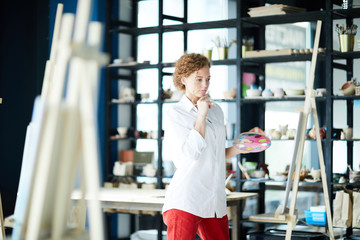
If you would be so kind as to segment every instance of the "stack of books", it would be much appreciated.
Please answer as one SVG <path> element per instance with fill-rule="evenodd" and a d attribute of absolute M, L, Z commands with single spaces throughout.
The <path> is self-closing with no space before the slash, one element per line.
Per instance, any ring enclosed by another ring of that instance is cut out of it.
<path fill-rule="evenodd" d="M 273 15 L 286 14 L 291 13 L 304 12 L 307 10 L 304 8 L 295 7 L 281 4 L 272 4 L 274 5 L 260 6 L 262 7 L 249 8 L 248 14 L 252 17 L 255 17 Z"/>

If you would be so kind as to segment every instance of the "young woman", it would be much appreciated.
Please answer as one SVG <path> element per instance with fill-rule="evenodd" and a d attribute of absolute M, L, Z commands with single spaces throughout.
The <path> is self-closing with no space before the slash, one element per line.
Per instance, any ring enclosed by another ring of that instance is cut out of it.
<path fill-rule="evenodd" d="M 226 213 L 225 172 L 225 160 L 242 152 L 234 147 L 225 148 L 225 135 L 224 116 L 220 106 L 210 100 L 207 93 L 210 83 L 210 62 L 206 57 L 199 54 L 185 54 L 177 61 L 173 79 L 175 86 L 180 90 L 186 92 L 180 101 L 172 106 L 166 114 L 169 123 L 165 128 L 164 145 L 172 155 L 172 160 L 176 168 L 175 173 L 167 190 L 163 213 L 164 222 L 167 226 L 167 240 L 194 240 L 197 233 L 202 240 L 229 240 L 228 219 Z"/>

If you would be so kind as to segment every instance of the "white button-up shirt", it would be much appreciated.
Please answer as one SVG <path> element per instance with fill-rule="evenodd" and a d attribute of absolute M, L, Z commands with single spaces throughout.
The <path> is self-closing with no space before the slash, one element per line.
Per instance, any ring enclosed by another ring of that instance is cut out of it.
<path fill-rule="evenodd" d="M 172 209 L 176 209 L 184 211 L 203 218 L 210 218 L 216 216 L 220 218 L 226 215 L 225 171 L 225 137 L 224 116 L 221 107 L 214 102 L 211 109 L 209 109 L 206 121 L 205 140 L 194 127 L 198 112 L 197 109 L 188 98 L 184 95 L 180 101 L 170 107 L 166 114 L 168 123 L 165 127 L 164 144 L 164 151 L 170 151 L 173 162 L 176 168 L 175 173 L 166 192 L 165 201 L 163 208 L 163 212 Z"/>

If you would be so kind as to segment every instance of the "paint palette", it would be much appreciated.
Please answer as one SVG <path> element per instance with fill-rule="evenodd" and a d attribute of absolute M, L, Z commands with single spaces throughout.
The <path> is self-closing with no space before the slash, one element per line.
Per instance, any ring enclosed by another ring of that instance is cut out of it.
<path fill-rule="evenodd" d="M 265 150 L 271 146 L 271 141 L 269 138 L 262 134 L 253 132 L 244 132 L 239 135 L 237 139 L 233 142 L 233 146 L 240 150 L 246 151 L 250 153 L 260 152 Z"/>

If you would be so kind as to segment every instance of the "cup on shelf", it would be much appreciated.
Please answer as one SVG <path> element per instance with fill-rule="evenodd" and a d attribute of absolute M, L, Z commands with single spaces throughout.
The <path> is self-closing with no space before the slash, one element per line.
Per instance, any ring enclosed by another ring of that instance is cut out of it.
<path fill-rule="evenodd" d="M 339 34 L 339 39 L 340 51 L 342 52 L 346 52 L 353 51 L 355 36 L 355 34 Z"/>
<path fill-rule="evenodd" d="M 321 179 L 321 171 L 320 169 L 316 169 L 312 168 L 310 174 L 313 178 L 314 180 L 318 180 Z"/>
<path fill-rule="evenodd" d="M 356 86 L 355 89 L 355 95 L 359 96 L 360 94 L 360 86 Z"/>
<path fill-rule="evenodd" d="M 296 131 L 296 129 L 292 128 L 290 130 L 289 128 L 286 134 L 289 140 L 290 139 L 295 139 Z"/>
<path fill-rule="evenodd" d="M 342 129 L 344 134 L 344 138 L 348 140 L 353 138 L 353 128 L 351 128 L 347 126 L 348 127 L 346 127 Z"/>
<path fill-rule="evenodd" d="M 253 46 L 243 45 L 242 46 L 242 57 L 245 57 L 246 56 L 246 52 L 249 51 L 253 51 Z"/>
<path fill-rule="evenodd" d="M 124 138 L 128 137 L 128 127 L 118 127 L 117 130 L 120 137 L 120 138 Z"/>
<path fill-rule="evenodd" d="M 203 55 L 209 59 L 210 61 L 212 58 L 212 49 L 204 49 L 203 51 Z"/>
<path fill-rule="evenodd" d="M 218 52 L 219 60 L 221 60 L 228 59 L 228 54 L 229 48 L 227 47 L 218 47 Z"/>

